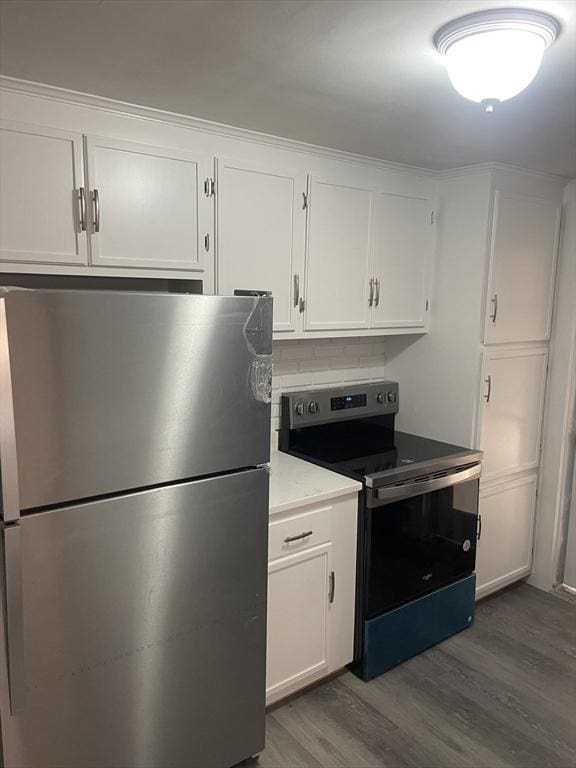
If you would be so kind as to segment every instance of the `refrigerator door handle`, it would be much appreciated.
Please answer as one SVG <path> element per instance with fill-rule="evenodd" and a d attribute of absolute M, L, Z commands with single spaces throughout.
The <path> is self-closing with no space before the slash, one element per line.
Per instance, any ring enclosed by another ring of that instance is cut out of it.
<path fill-rule="evenodd" d="M 21 546 L 21 531 L 19 525 L 5 527 L 4 534 L 6 593 L 6 618 L 8 673 L 10 708 L 11 714 L 15 715 L 23 711 L 25 694 L 24 644 L 23 609 L 22 559 Z"/>

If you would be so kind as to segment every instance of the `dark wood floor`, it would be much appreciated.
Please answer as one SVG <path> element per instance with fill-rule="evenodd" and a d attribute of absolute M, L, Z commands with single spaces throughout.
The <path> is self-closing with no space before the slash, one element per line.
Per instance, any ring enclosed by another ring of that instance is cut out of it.
<path fill-rule="evenodd" d="M 409 766 L 417 768 L 574 768 L 576 764 L 576 605 L 522 584 L 478 604 L 474 626 L 367 684 L 347 672 L 269 712 L 267 719 L 267 746 L 260 758 L 261 768 L 275 768 Z"/>

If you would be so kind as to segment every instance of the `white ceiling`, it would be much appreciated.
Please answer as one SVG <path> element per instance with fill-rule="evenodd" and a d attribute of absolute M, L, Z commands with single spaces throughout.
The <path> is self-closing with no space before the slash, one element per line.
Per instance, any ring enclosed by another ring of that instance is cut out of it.
<path fill-rule="evenodd" d="M 37 81 L 395 161 L 438 169 L 490 161 L 500 161 L 571 177 L 576 174 L 576 2 L 566 0 L 292 0 L 1 0 L 0 72 L 5 75 Z M 562 24 L 561 36 L 546 54 L 540 73 L 525 92 L 500 106 L 494 115 L 484 114 L 479 106 L 462 98 L 453 90 L 431 40 L 436 29 L 451 18 L 484 8 L 520 6 L 540 9 L 555 15 Z"/>

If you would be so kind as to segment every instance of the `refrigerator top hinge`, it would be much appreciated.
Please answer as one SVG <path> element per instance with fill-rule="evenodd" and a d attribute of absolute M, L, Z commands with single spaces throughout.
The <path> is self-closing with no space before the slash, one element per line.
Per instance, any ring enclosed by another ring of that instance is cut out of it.
<path fill-rule="evenodd" d="M 215 182 L 213 178 L 207 177 L 204 182 L 204 192 L 207 197 L 215 196 Z"/>

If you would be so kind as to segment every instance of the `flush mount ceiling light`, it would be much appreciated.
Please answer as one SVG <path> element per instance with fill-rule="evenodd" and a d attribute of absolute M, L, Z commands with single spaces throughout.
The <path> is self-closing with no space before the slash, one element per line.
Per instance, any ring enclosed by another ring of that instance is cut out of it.
<path fill-rule="evenodd" d="M 457 19 L 442 27 L 435 35 L 434 42 L 440 54 L 444 56 L 452 85 L 465 98 L 483 104 L 487 112 L 492 112 L 496 103 L 512 98 L 526 88 L 538 72 L 544 51 L 556 38 L 559 32 L 559 24 L 553 17 L 541 12 L 516 9 L 502 9 L 491 11 L 475 13 Z"/>

